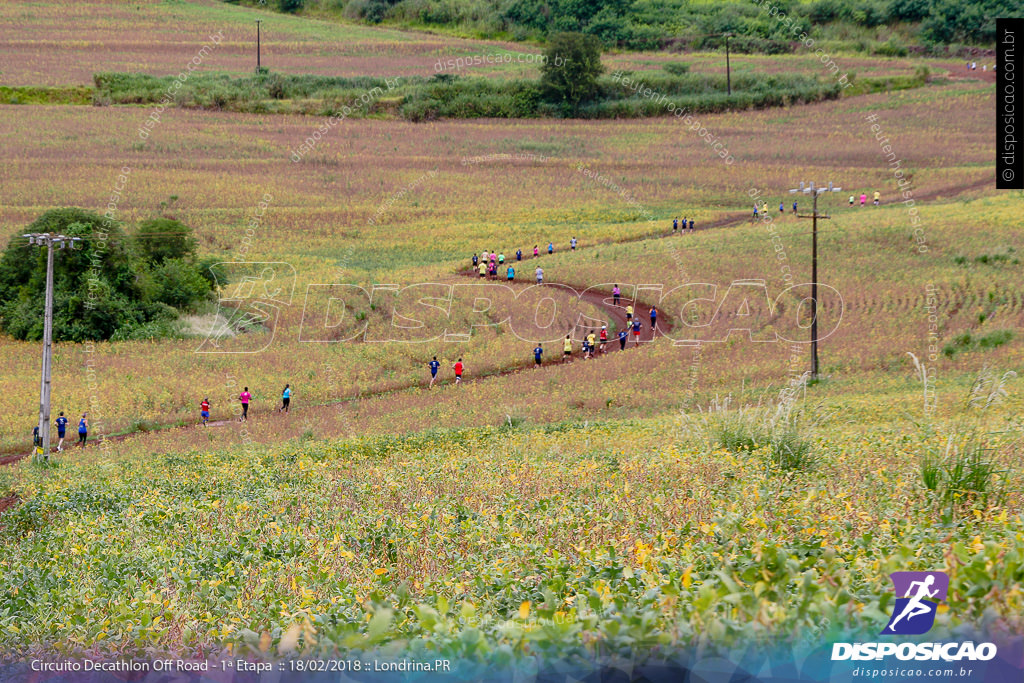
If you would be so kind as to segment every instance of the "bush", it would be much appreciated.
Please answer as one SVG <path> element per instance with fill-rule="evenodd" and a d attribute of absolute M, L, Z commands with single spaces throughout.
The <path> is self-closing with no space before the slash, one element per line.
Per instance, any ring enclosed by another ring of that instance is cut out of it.
<path fill-rule="evenodd" d="M 141 222 L 134 236 L 134 241 L 141 255 L 149 262 L 157 265 L 173 259 L 189 259 L 195 256 L 197 242 L 190 227 L 176 220 L 165 218 L 157 218 Z"/>

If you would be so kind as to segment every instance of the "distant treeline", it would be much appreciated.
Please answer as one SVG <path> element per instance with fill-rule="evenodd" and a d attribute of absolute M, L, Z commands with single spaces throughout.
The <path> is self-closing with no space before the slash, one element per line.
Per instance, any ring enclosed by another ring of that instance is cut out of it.
<path fill-rule="evenodd" d="M 407 26 L 440 27 L 480 37 L 519 40 L 543 40 L 553 32 L 576 31 L 597 36 L 605 46 L 641 50 L 668 49 L 704 49 L 721 47 L 723 33 L 735 34 L 730 46 L 740 52 L 781 53 L 800 49 L 790 27 L 775 18 L 782 12 L 798 21 L 800 30 L 816 40 L 840 43 L 850 48 L 884 54 L 906 54 L 909 49 L 921 48 L 934 53 L 956 52 L 963 46 L 993 46 L 996 17 L 1017 16 L 1020 8 L 1019 0 L 776 0 L 725 0 L 713 3 L 678 0 L 224 0 L 236 4 L 271 6 L 283 11 L 344 18 L 374 24 L 383 22 Z"/>
<path fill-rule="evenodd" d="M 415 121 L 437 118 L 523 118 L 564 116 L 565 109 L 544 100 L 539 81 L 455 76 L 446 73 L 429 78 L 349 78 L 271 73 L 241 77 L 196 73 L 172 95 L 176 106 L 253 113 L 295 113 L 328 116 L 344 113 L 346 118 L 373 115 L 392 115 Z M 600 76 L 597 97 L 583 105 L 577 115 L 586 118 L 627 118 L 669 115 L 667 100 L 694 114 L 789 105 L 838 98 L 842 88 L 834 79 L 822 80 L 803 75 L 781 74 L 770 75 L 739 73 L 732 76 L 732 95 L 727 95 L 725 75 L 717 75 L 648 71 Z M 103 73 L 94 75 L 97 104 L 156 104 L 165 96 L 174 77 L 123 73 Z"/>

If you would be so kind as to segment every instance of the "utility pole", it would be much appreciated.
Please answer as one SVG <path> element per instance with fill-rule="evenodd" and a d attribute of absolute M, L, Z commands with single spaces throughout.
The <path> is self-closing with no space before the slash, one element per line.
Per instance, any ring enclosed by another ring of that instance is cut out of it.
<path fill-rule="evenodd" d="M 800 214 L 800 218 L 812 218 L 812 281 L 811 304 L 811 379 L 817 380 L 819 371 L 817 322 L 818 279 L 817 272 L 817 218 L 830 219 L 829 215 L 820 215 L 817 210 L 818 196 L 825 192 L 839 192 L 842 188 L 833 186 L 832 182 L 828 182 L 828 187 L 822 187 L 816 188 L 813 182 L 806 185 L 802 181 L 798 188 L 789 190 L 790 194 L 799 192 L 812 195 L 813 201 L 813 208 L 810 216 Z"/>
<path fill-rule="evenodd" d="M 262 20 L 255 20 L 257 27 L 257 73 L 260 73 L 261 69 L 260 42 L 260 25 Z"/>
<path fill-rule="evenodd" d="M 732 35 L 727 33 L 725 36 L 726 58 L 727 66 L 727 92 L 731 97 L 731 71 L 730 67 L 729 46 L 729 39 Z"/>
<path fill-rule="evenodd" d="M 51 366 L 52 352 L 53 282 L 54 244 L 62 248 L 81 239 L 50 233 L 23 234 L 29 241 L 29 245 L 47 246 L 47 262 L 44 323 L 43 351 L 40 392 L 39 435 L 41 444 L 35 447 L 36 461 L 49 460 L 50 444 L 49 432 L 50 426 Z"/>

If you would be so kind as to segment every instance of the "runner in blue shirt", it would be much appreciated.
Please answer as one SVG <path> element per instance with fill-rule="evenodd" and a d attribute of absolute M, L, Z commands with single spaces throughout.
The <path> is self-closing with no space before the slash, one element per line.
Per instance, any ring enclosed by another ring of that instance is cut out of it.
<path fill-rule="evenodd" d="M 290 384 L 286 384 L 286 385 L 282 393 L 282 405 L 280 409 L 279 407 L 279 412 L 289 412 L 290 406 L 290 399 L 291 395 Z"/>
<path fill-rule="evenodd" d="M 541 342 L 539 342 L 536 348 L 535 346 L 534 352 L 535 360 L 535 364 L 539 366 L 542 364 L 542 358 L 543 350 Z"/>
<path fill-rule="evenodd" d="M 507 281 L 512 282 L 514 279 L 515 272 L 513 267 L 509 266 L 507 269 Z"/>
<path fill-rule="evenodd" d="M 430 387 L 432 387 L 436 379 L 440 364 L 435 355 L 432 361 L 428 364 L 431 374 Z"/>
<path fill-rule="evenodd" d="M 58 432 L 58 439 L 59 439 L 57 451 L 59 452 L 63 450 L 62 446 L 65 438 L 66 426 L 68 424 L 68 420 L 64 415 L 62 410 L 56 420 L 56 425 Z"/>
<path fill-rule="evenodd" d="M 624 329 L 619 331 L 618 336 L 619 341 L 620 345 L 620 350 L 624 350 L 628 338 L 627 331 Z"/>
<path fill-rule="evenodd" d="M 691 232 L 695 231 L 694 230 L 694 221 L 695 220 L 691 219 L 689 221 L 689 227 Z"/>
<path fill-rule="evenodd" d="M 522 258 L 522 253 L 521 249 L 517 249 L 516 256 L 516 260 L 521 262 Z"/>
<path fill-rule="evenodd" d="M 553 254 L 554 249 L 553 244 L 554 243 L 549 243 L 548 248 L 548 253 L 549 255 Z"/>
<path fill-rule="evenodd" d="M 88 426 L 87 414 L 83 413 L 78 426 L 79 440 L 79 444 L 82 448 L 86 445 Z"/>
<path fill-rule="evenodd" d="M 673 219 L 673 232 L 677 232 L 679 225 L 679 221 L 678 217 Z"/>
<path fill-rule="evenodd" d="M 652 333 L 656 329 L 657 315 L 656 307 L 652 306 L 650 310 L 650 315 L 649 313 L 651 323 Z"/>

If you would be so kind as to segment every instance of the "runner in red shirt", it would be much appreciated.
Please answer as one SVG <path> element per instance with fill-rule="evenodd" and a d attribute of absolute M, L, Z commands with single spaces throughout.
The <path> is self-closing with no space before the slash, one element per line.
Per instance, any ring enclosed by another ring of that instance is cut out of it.
<path fill-rule="evenodd" d="M 455 383 L 460 385 L 464 367 L 461 358 L 459 358 L 453 367 L 455 374 Z"/>
<path fill-rule="evenodd" d="M 201 412 L 202 422 L 204 426 L 208 426 L 209 413 L 210 405 L 208 398 L 204 398 L 204 399 L 201 403 Z"/>
<path fill-rule="evenodd" d="M 600 352 L 602 353 L 606 351 L 606 344 L 608 340 L 607 327 L 603 325 L 599 335 L 600 347 Z"/>

